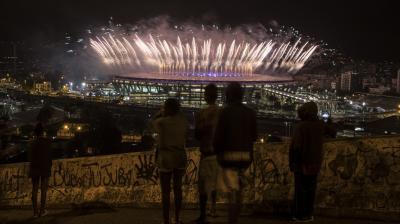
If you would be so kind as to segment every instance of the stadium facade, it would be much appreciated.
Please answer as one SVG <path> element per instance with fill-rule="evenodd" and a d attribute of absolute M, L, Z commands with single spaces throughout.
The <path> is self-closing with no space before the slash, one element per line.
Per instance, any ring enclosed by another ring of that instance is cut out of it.
<path fill-rule="evenodd" d="M 122 96 L 127 97 L 136 102 L 141 104 L 152 105 L 161 105 L 166 99 L 171 97 L 178 98 L 183 106 L 188 107 L 200 107 L 205 104 L 204 99 L 204 87 L 210 83 L 214 83 L 218 88 L 220 93 L 217 102 L 222 105 L 225 89 L 229 82 L 237 81 L 241 83 L 245 90 L 244 101 L 250 104 L 258 104 L 258 102 L 265 94 L 264 90 L 274 85 L 283 85 L 292 84 L 294 80 L 289 76 L 284 76 L 258 75 L 258 74 L 242 76 L 215 76 L 211 75 L 197 76 L 171 75 L 165 75 L 141 73 L 133 73 L 124 75 L 114 76 L 112 83 L 117 93 Z"/>

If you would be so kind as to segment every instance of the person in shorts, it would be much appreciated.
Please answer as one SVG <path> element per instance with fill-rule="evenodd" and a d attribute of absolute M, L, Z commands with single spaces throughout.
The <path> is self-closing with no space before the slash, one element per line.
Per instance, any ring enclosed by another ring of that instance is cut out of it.
<path fill-rule="evenodd" d="M 188 123 L 183 113 L 180 112 L 180 104 L 176 99 L 170 98 L 165 101 L 163 109 L 157 114 L 153 122 L 153 126 L 158 136 L 158 146 L 156 160 L 159 170 L 162 198 L 163 218 L 164 224 L 170 224 L 170 219 L 169 215 L 170 209 L 171 180 L 173 180 L 173 187 L 175 203 L 175 219 L 176 223 L 180 223 L 180 213 L 182 202 L 182 179 L 185 173 L 187 161 L 187 157 L 185 149 L 185 145 L 188 126 Z"/>
<path fill-rule="evenodd" d="M 242 177 L 244 172 L 251 164 L 253 160 L 253 145 L 257 138 L 257 124 L 255 111 L 246 106 L 242 103 L 244 91 L 238 82 L 232 82 L 227 86 L 226 93 L 226 106 L 220 112 L 215 132 L 213 145 L 216 153 L 218 162 L 223 169 L 219 178 L 219 190 L 227 192 L 229 200 L 229 223 L 237 223 L 240 212 L 241 205 Z"/>
<path fill-rule="evenodd" d="M 206 211 L 208 198 L 211 198 L 211 204 L 210 215 L 216 217 L 216 191 L 217 175 L 219 171 L 219 167 L 213 146 L 213 139 L 220 109 L 216 102 L 218 95 L 218 89 L 214 84 L 210 84 L 205 87 L 204 98 L 207 103 L 207 107 L 202 109 L 196 114 L 195 125 L 195 137 L 200 143 L 200 149 L 201 155 L 199 164 L 198 183 L 199 199 L 200 215 L 196 222 L 197 223 L 207 223 Z"/>

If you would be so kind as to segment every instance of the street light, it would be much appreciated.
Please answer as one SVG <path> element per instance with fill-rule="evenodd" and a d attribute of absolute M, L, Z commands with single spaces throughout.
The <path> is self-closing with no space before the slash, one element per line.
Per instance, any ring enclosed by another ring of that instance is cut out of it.
<path fill-rule="evenodd" d="M 362 102 L 362 107 L 363 105 L 362 110 L 363 120 L 364 130 L 366 130 L 365 115 L 365 109 L 366 103 L 364 102 Z"/>

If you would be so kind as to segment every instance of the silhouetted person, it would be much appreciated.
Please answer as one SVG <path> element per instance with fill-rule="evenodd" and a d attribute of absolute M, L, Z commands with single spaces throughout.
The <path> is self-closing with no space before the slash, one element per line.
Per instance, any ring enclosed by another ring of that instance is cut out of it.
<path fill-rule="evenodd" d="M 159 168 L 162 197 L 163 216 L 164 224 L 169 224 L 170 222 L 169 216 L 170 204 L 171 180 L 173 178 L 173 185 L 175 204 L 175 215 L 176 223 L 180 223 L 180 213 L 182 201 L 182 179 L 185 172 L 187 157 L 185 149 L 185 143 L 188 123 L 184 115 L 180 111 L 180 107 L 179 102 L 175 99 L 167 99 L 165 102 L 164 107 L 158 114 L 153 122 L 154 129 L 158 135 L 158 146 L 156 159 Z"/>
<path fill-rule="evenodd" d="M 32 201 L 34 216 L 35 217 L 43 216 L 47 214 L 46 207 L 46 197 L 48 186 L 48 182 L 51 172 L 52 160 L 51 155 L 50 140 L 44 136 L 44 130 L 42 124 L 38 123 L 34 130 L 35 135 L 35 139 L 32 145 L 30 155 L 30 170 L 29 175 L 32 180 Z M 38 210 L 37 200 L 37 196 L 39 188 L 39 182 L 41 191 L 40 210 Z"/>
<path fill-rule="evenodd" d="M 217 154 L 217 159 L 222 168 L 221 176 L 217 180 L 221 181 L 220 186 L 221 190 L 228 192 L 229 200 L 229 223 L 237 223 L 240 212 L 241 204 L 241 199 L 242 181 L 240 180 L 244 171 L 251 165 L 253 158 L 253 145 L 257 138 L 257 134 L 256 113 L 251 109 L 242 104 L 243 91 L 239 83 L 233 82 L 228 85 L 226 91 L 226 106 L 221 110 L 214 138 L 214 149 Z"/>
<path fill-rule="evenodd" d="M 293 221 L 313 221 L 313 212 L 317 183 L 317 178 L 320 171 L 323 158 L 323 146 L 324 136 L 334 137 L 336 134 L 335 130 L 322 121 L 318 119 L 318 110 L 317 105 L 313 102 L 307 102 L 298 109 L 298 115 L 301 120 L 296 126 L 289 150 L 289 162 L 290 170 L 294 172 L 295 182 L 295 193 L 292 211 Z"/>
<path fill-rule="evenodd" d="M 200 148 L 201 156 L 199 165 L 198 184 L 199 196 L 200 216 L 197 220 L 197 223 L 206 223 L 206 210 L 208 197 L 211 197 L 211 216 L 216 216 L 216 191 L 217 175 L 219 171 L 219 167 L 213 145 L 213 139 L 218 119 L 220 108 L 219 106 L 215 104 L 218 95 L 217 88 L 214 84 L 208 84 L 205 88 L 204 98 L 208 105 L 206 108 L 200 110 L 196 116 L 195 123 L 195 137 L 200 143 Z"/>

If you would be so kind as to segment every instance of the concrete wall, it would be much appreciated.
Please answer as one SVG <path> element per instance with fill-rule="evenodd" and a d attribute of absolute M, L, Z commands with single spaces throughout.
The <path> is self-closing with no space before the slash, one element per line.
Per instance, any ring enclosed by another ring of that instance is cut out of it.
<path fill-rule="evenodd" d="M 336 140 L 325 143 L 325 159 L 319 182 L 317 200 L 317 208 L 325 208 L 371 211 L 377 211 L 387 213 L 400 212 L 400 136 L 377 138 Z M 55 206 L 67 206 L 73 203 L 77 204 L 87 202 L 100 201 L 116 205 L 127 204 L 142 206 L 160 202 L 160 194 L 157 169 L 154 163 L 154 158 L 152 152 L 143 152 L 104 156 L 57 160 L 53 162 L 53 166 L 48 197 L 49 204 Z M 245 203 L 252 204 L 256 207 L 269 210 L 287 206 L 289 200 L 293 193 L 293 177 L 288 168 L 287 156 L 288 144 L 256 144 L 255 149 L 255 161 L 246 174 L 246 185 L 244 191 L 244 197 Z M 28 169 L 28 163 L 18 163 L 20 164 L 0 165 L 0 207 L 30 205 L 31 189 L 30 181 L 27 177 Z M 199 155 L 197 151 L 190 150 L 187 170 L 184 179 L 184 199 L 186 203 L 197 203 L 197 174 Z"/>
<path fill-rule="evenodd" d="M 103 156 L 56 160 L 53 163 L 52 172 L 49 185 L 48 200 L 49 205 L 63 205 L 76 204 L 94 201 L 101 201 L 112 204 L 125 204 L 134 203 L 138 205 L 145 205 L 148 203 L 161 202 L 161 197 L 158 182 L 158 172 L 154 160 L 154 156 L 152 152 L 144 152 L 140 153 L 132 153 Z M 28 177 L 29 163 L 19 163 L 19 164 L 0 165 L 0 206 L 12 206 L 29 205 L 31 202 L 31 183 Z M 186 201 L 195 201 L 196 190 L 195 186 L 197 179 L 197 167 L 199 155 L 197 151 L 189 151 L 187 171 L 184 180 L 184 192 Z"/>
<path fill-rule="evenodd" d="M 325 158 L 319 180 L 316 204 L 318 208 L 332 208 L 340 210 L 346 209 L 351 212 L 363 210 L 396 213 L 400 212 L 400 137 L 392 137 L 357 139 L 339 140 L 330 141 L 325 144 Z M 288 168 L 287 154 L 288 150 L 288 145 L 276 144 L 278 145 L 257 145 L 254 167 L 254 191 L 256 204 L 262 205 L 265 207 L 277 205 L 284 200 L 290 198 L 294 192 L 293 186 L 294 182 L 293 177 Z"/>

